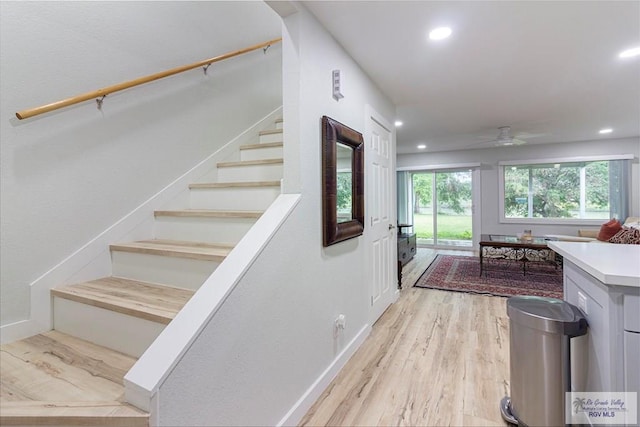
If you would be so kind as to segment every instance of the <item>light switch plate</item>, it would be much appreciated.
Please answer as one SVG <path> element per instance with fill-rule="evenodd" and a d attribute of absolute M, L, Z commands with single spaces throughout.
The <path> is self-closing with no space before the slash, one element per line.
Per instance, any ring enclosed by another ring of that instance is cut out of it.
<path fill-rule="evenodd" d="M 585 313 L 583 314 L 588 314 L 587 305 L 587 298 L 583 293 L 579 292 L 578 293 L 578 308 L 582 310 Z"/>

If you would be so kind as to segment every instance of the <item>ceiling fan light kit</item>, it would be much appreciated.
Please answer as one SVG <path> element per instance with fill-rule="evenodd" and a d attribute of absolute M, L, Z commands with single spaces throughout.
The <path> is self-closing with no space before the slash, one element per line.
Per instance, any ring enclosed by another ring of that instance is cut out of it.
<path fill-rule="evenodd" d="M 510 136 L 510 130 L 511 130 L 510 126 L 504 126 L 499 128 L 499 133 L 497 138 L 495 141 L 495 146 L 504 146 L 521 145 L 526 143 L 526 141 L 514 138 Z"/>

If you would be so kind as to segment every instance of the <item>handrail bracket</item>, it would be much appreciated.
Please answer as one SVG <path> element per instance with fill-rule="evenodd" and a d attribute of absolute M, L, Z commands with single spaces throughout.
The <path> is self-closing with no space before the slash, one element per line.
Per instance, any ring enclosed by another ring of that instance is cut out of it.
<path fill-rule="evenodd" d="M 97 109 L 101 111 L 102 111 L 103 102 L 107 95 L 106 94 L 99 98 L 98 98 L 95 100 L 97 105 Z"/>

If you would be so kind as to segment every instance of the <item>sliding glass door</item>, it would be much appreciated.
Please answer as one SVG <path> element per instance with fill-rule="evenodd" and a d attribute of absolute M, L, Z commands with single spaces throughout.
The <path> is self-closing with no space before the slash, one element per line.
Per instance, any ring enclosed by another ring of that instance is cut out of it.
<path fill-rule="evenodd" d="M 471 248 L 473 244 L 473 171 L 467 170 L 411 172 L 409 187 L 411 191 L 410 199 L 412 203 L 410 221 L 417 236 L 418 244 L 423 246 L 454 247 L 466 247 Z"/>

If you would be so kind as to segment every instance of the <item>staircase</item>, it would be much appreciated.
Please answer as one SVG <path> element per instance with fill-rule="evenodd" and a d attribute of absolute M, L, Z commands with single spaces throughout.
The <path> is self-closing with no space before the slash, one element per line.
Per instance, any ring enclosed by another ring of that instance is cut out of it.
<path fill-rule="evenodd" d="M 1 346 L 0 381 L 0 425 L 63 425 L 148 426 L 150 415 L 124 402 L 123 376 L 230 252 L 279 194 L 283 163 L 282 120 L 276 120 L 275 129 L 260 132 L 258 143 L 239 147 L 239 161 L 219 163 L 211 176 L 215 182 L 200 182 L 189 185 L 189 206 L 178 210 L 161 210 L 154 213 L 154 239 L 110 245 L 112 276 L 77 284 L 51 289 L 54 330 Z"/>

